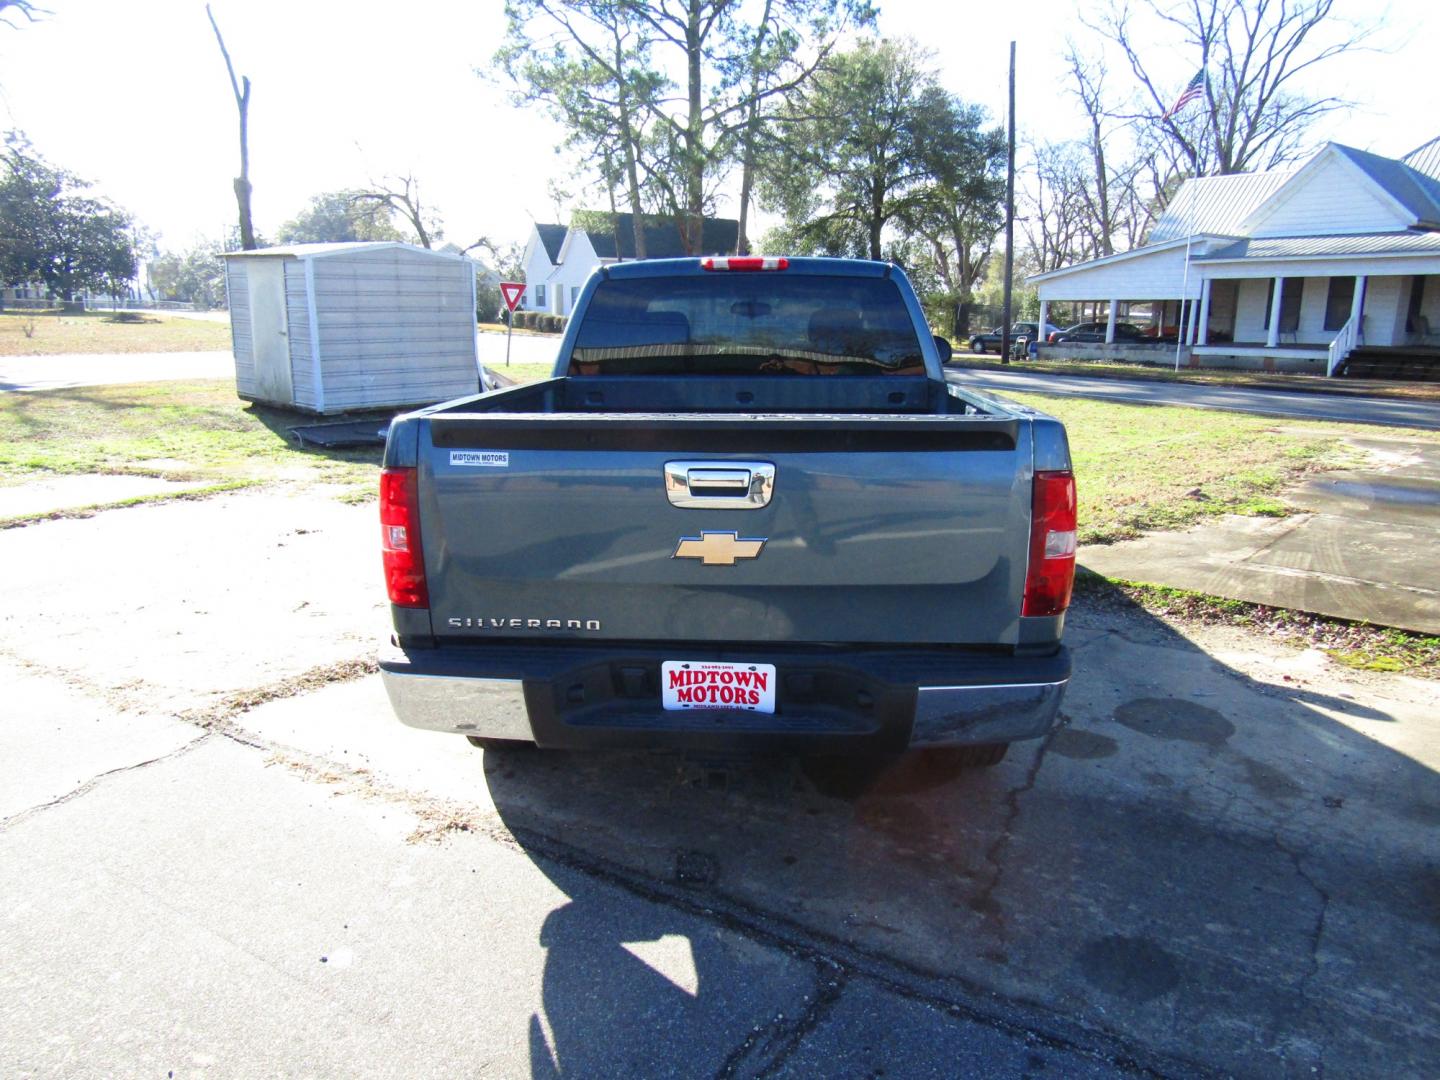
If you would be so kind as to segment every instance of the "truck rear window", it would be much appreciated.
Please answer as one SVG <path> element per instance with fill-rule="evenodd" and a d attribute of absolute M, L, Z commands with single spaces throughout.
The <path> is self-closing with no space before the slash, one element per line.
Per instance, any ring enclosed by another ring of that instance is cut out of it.
<path fill-rule="evenodd" d="M 887 279 L 781 273 L 708 273 L 702 276 L 664 277 L 601 281 L 583 313 L 568 369 L 570 375 L 924 375 L 920 341 L 898 287 Z"/>

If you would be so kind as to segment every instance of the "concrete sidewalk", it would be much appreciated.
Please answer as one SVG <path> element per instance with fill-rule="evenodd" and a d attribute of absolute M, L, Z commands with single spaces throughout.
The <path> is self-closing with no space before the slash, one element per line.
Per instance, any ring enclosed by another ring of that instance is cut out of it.
<path fill-rule="evenodd" d="M 1085 548 L 1080 552 L 1080 565 L 1105 576 L 1199 591 L 1223 597 L 1430 634 L 1440 634 L 1440 566 L 1434 554 L 1440 549 L 1440 444 L 1356 439 L 1354 445 L 1375 455 L 1378 468 L 1320 474 L 1285 497 L 1298 512 L 1282 519 L 1228 516 L 1181 533 L 1155 533 L 1133 541 Z"/>

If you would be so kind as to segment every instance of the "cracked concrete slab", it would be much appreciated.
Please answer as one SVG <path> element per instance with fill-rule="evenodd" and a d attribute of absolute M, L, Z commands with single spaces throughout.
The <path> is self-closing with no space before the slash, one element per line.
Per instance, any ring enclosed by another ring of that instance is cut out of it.
<path fill-rule="evenodd" d="M 881 1035 L 913 1073 L 943 1073 L 946 1060 L 1034 1067 L 1021 1048 L 1038 1046 L 1055 1075 L 1126 1069 L 1125 1054 L 1160 1074 L 1331 1075 L 1434 1075 L 1440 1062 L 1440 1007 L 1425 976 L 1440 965 L 1440 872 L 1432 840 L 1440 819 L 1440 697 L 1433 682 L 1338 672 L 1323 659 L 1237 631 L 1178 629 L 1142 613 L 1073 609 L 1067 634 L 1077 659 L 1062 729 L 991 770 L 959 771 L 941 759 L 902 758 L 871 768 L 721 755 L 481 753 L 459 738 L 409 730 L 395 722 L 376 677 L 352 678 L 384 623 L 371 506 L 345 507 L 316 492 L 281 489 L 0 533 L 0 556 L 38 572 L 7 587 L 0 646 L 14 667 L 13 719 L 0 726 L 0 759 L 46 803 L 78 778 L 85 792 L 0 830 L 0 1073 L 275 1072 L 718 1073 L 745 1076 L 837 1060 L 862 1066 Z M 150 722 L 170 709 L 222 712 L 260 751 L 213 736 L 183 756 L 121 773 L 197 729 Z M 107 731 L 78 771 L 67 756 L 96 720 Z M 339 682 L 296 677 L 337 664 Z M 840 969 L 839 996 L 825 998 L 825 973 Z"/>
<path fill-rule="evenodd" d="M 195 727 L 170 717 L 131 713 L 118 714 L 97 699 L 78 693 L 60 681 L 0 661 L 0 681 L 6 688 L 0 731 L 0 760 L 3 764 L 4 782 L 0 786 L 0 824 L 28 809 L 45 804 L 79 790 L 96 776 L 166 756 L 202 735 Z"/>
<path fill-rule="evenodd" d="M 1294 609 L 1428 634 L 1440 634 L 1440 511 L 1440 445 L 1417 443 L 1387 443 L 1393 469 L 1344 471 L 1319 475 L 1286 496 L 1298 512 L 1281 520 L 1227 515 L 1184 532 L 1152 533 L 1136 540 L 1082 548 L 1079 558 L 1081 565 L 1104 576 L 1198 591 L 1242 601 Z"/>
<path fill-rule="evenodd" d="M 102 474 L 93 476 L 89 474 L 27 480 L 23 485 L 0 486 L 0 519 L 25 517 L 149 496 L 183 492 L 205 486 L 204 481 L 177 481 L 154 477 Z"/>
<path fill-rule="evenodd" d="M 952 1015 L 929 1001 L 899 999 L 870 980 L 859 980 L 847 985 L 841 997 L 770 1076 L 805 1079 L 818 1076 L 936 1078 L 1001 1078 L 1055 1075 L 1074 1080 L 1115 1076 L 1116 1065 L 1056 1052 L 1041 1040 L 1020 1041 L 995 1028 Z"/>
<path fill-rule="evenodd" d="M 201 708 L 227 693 L 264 686 L 320 666 L 374 656 L 375 643 L 388 631 L 388 614 L 375 544 L 374 505 L 343 505 L 322 489 L 284 486 L 220 496 L 201 502 L 139 506 L 85 520 L 52 521 L 0 532 L 0 556 L 9 566 L 50 567 L 56 572 L 18 575 L 8 582 L 0 622 L 0 654 L 45 667 L 120 703 L 162 712 Z"/>
<path fill-rule="evenodd" d="M 464 1074 L 682 1076 L 713 1074 L 754 1029 L 802 1012 L 816 985 L 813 966 L 734 931 L 473 835 L 440 847 L 405 844 L 414 816 L 387 802 L 330 798 L 323 787 L 265 765 L 261 753 L 216 739 L 179 762 L 115 776 L 89 793 L 0 834 L 0 955 L 0 1072 L 7 1076 L 226 1075 L 396 1076 Z M 643 960 L 633 946 L 668 939 L 684 941 L 678 961 Z"/>
<path fill-rule="evenodd" d="M 329 761 L 360 762 L 378 784 L 448 804 L 455 820 L 507 831 L 538 860 L 549 843 L 659 881 L 672 879 L 678 852 L 703 856 L 714 872 L 709 894 L 900 966 L 913 976 L 983 989 L 998 1010 L 1020 1002 L 1180 1062 L 1237 1074 L 1308 1076 L 1325 1061 L 1338 1072 L 1365 1072 L 1368 1061 L 1385 1060 L 1396 1074 L 1424 1075 L 1440 1060 L 1440 1012 L 1425 975 L 1440 959 L 1440 875 L 1429 840 L 1440 821 L 1440 697 L 1433 682 L 1341 675 L 1317 666 L 1317 657 L 1228 631 L 1207 631 L 1201 644 L 1144 615 L 1086 614 L 1071 616 L 1077 675 L 1066 702 L 1067 721 L 1040 758 L 1038 744 L 1019 745 L 998 769 L 972 772 L 909 756 L 861 778 L 827 764 L 716 755 L 478 752 L 459 738 L 406 730 L 393 720 L 376 678 L 328 688 L 306 698 L 265 705 L 242 718 L 246 728 Z M 863 1030 L 850 1048 L 863 1059 Z"/>

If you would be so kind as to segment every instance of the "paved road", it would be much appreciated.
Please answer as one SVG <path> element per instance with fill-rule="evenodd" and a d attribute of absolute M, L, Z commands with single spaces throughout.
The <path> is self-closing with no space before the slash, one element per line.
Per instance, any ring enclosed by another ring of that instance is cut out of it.
<path fill-rule="evenodd" d="M 227 351 L 105 354 L 67 354 L 44 356 L 0 357 L 0 392 L 49 390 L 82 386 L 209 378 L 233 377 L 235 368 L 231 353 Z"/>
<path fill-rule="evenodd" d="M 94 385 L 210 378 L 232 378 L 235 370 L 232 355 L 227 351 L 106 354 L 68 354 L 44 356 L 0 357 L 0 393 L 39 391 Z M 511 345 L 512 363 L 553 363 L 559 336 L 514 335 Z M 481 362 L 502 373 L 505 368 L 505 335 L 491 332 L 477 333 L 478 352 Z"/>
<path fill-rule="evenodd" d="M 510 356 L 512 363 L 553 363 L 560 339 L 559 335 L 540 336 L 516 334 L 511 339 Z M 504 372 L 506 349 L 506 334 L 482 331 L 477 334 L 479 356 L 481 363 L 497 371 Z"/>
<path fill-rule="evenodd" d="M 1097 1076 L 1149 1069 L 1154 1074 L 1440 1076 L 1440 1011 L 1431 974 L 1440 963 L 1434 830 L 1440 823 L 1440 739 L 1434 683 L 1353 674 L 1255 635 L 1170 627 L 1139 612 L 1080 603 L 1066 631 L 1077 660 L 1062 730 L 981 772 L 910 758 L 863 775 L 789 760 L 638 754 L 477 753 L 463 739 L 401 728 L 366 665 L 387 618 L 375 575 L 373 509 L 286 487 L 0 530 L 0 561 L 29 568 L 0 594 L 0 777 L 0 1075 L 468 1075 Z"/>
<path fill-rule="evenodd" d="M 1173 405 L 1234 411 L 1297 419 L 1325 420 L 1440 430 L 1440 403 L 1277 390 L 1215 387 L 1144 380 L 1099 378 L 1020 371 L 1011 372 L 949 368 L 946 377 L 958 385 L 999 392 L 1028 392 L 1103 399 L 1133 404 Z"/>

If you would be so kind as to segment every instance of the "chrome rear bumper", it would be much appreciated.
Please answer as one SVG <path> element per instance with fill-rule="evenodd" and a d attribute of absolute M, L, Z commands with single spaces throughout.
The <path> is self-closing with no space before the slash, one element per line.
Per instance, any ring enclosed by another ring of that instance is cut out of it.
<path fill-rule="evenodd" d="M 908 745 L 913 748 L 1009 742 L 1042 737 L 1054 726 L 1069 674 L 1068 657 L 1061 654 L 1064 662 L 1055 666 L 1058 677 L 1041 680 L 954 685 L 921 685 L 916 688 L 914 709 L 909 728 Z M 524 682 L 519 678 L 424 671 L 410 655 L 392 647 L 381 654 L 381 677 L 397 717 L 409 727 L 504 740 L 536 741 L 526 700 Z"/>

